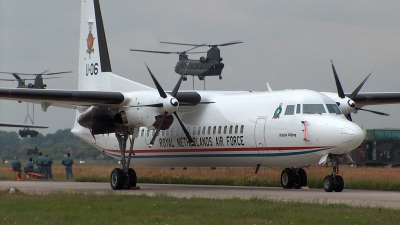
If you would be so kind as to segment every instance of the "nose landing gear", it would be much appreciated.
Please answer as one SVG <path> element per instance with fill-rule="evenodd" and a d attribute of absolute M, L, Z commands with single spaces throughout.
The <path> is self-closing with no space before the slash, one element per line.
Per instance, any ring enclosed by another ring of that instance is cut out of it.
<path fill-rule="evenodd" d="M 323 183 L 323 187 L 326 192 L 330 192 L 334 191 L 337 192 L 341 192 L 344 188 L 344 182 L 343 178 L 339 175 L 339 156 L 335 155 L 330 155 L 330 160 L 332 163 L 333 171 L 331 175 L 327 175 L 324 179 Z"/>

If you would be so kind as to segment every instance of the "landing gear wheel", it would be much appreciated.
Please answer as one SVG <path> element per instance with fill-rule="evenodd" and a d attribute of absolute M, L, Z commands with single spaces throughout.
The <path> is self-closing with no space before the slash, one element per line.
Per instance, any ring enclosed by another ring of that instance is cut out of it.
<path fill-rule="evenodd" d="M 220 74 L 219 79 L 222 80 L 222 76 Z"/>
<path fill-rule="evenodd" d="M 123 189 L 130 189 L 131 186 L 135 187 L 137 182 L 137 178 L 136 173 L 134 170 L 135 169 L 129 168 L 128 170 L 128 174 L 124 177 L 125 179 L 124 180 Z"/>
<path fill-rule="evenodd" d="M 124 183 L 124 174 L 122 170 L 118 168 L 114 168 L 112 172 L 110 178 L 110 183 L 113 190 L 118 190 L 122 189 L 122 187 Z"/>
<path fill-rule="evenodd" d="M 298 168 L 297 170 L 297 174 L 295 174 L 295 182 L 294 187 L 295 189 L 299 189 L 303 186 L 307 186 L 307 175 L 304 169 L 302 168 Z"/>
<path fill-rule="evenodd" d="M 339 175 L 336 175 L 335 180 L 335 186 L 333 190 L 336 192 L 341 192 L 344 188 L 344 182 L 343 178 Z"/>
<path fill-rule="evenodd" d="M 333 177 L 330 175 L 329 175 L 325 177 L 323 183 L 323 187 L 326 192 L 332 192 L 334 188 L 334 186 Z"/>
<path fill-rule="evenodd" d="M 295 183 L 295 175 L 294 171 L 290 168 L 286 168 L 282 171 L 281 176 L 281 186 L 285 189 L 292 189 L 294 187 Z"/>
<path fill-rule="evenodd" d="M 187 81 L 187 76 L 184 76 L 183 79 L 183 81 Z"/>

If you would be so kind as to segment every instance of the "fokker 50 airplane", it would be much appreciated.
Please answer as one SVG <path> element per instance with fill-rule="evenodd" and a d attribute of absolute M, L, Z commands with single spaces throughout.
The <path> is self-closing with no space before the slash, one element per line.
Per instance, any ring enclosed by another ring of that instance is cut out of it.
<path fill-rule="evenodd" d="M 166 93 L 148 67 L 156 89 L 123 78 L 112 73 L 100 8 L 99 0 L 81 0 L 81 11 L 78 90 L 41 90 L 0 88 L 0 99 L 27 101 L 40 104 L 45 112 L 49 106 L 77 109 L 76 121 L 72 132 L 108 155 L 121 160 L 121 168 L 116 168 L 111 172 L 110 181 L 112 189 L 127 189 L 136 185 L 137 179 L 135 171 L 130 167 L 130 163 L 141 166 L 174 168 L 179 167 L 254 167 L 256 172 L 262 167 L 282 167 L 281 182 L 283 188 L 299 188 L 307 185 L 307 174 L 301 167 L 311 165 L 323 161 L 330 160 L 333 166 L 333 172 L 324 178 L 323 185 L 327 192 L 342 192 L 344 185 L 343 179 L 338 173 L 338 160 L 360 145 L 364 139 L 364 133 L 360 127 L 346 118 L 334 100 L 321 93 L 310 90 L 291 90 L 268 92 L 226 91 L 179 91 L 183 76 L 179 80 L 172 91 Z"/>

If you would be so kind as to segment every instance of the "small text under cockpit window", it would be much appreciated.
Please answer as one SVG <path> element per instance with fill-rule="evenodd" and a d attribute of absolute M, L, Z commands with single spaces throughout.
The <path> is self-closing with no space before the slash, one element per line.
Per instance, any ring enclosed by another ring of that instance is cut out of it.
<path fill-rule="evenodd" d="M 324 104 L 303 104 L 303 114 L 317 114 L 326 113 L 326 111 L 323 105 Z"/>
<path fill-rule="evenodd" d="M 330 114 L 331 113 L 342 114 L 342 113 L 339 108 L 336 104 L 326 104 L 327 108 Z"/>

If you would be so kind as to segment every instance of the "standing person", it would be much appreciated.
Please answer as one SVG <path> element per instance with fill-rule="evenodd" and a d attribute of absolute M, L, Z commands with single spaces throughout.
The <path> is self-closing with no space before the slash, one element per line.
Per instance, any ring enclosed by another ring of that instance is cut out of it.
<path fill-rule="evenodd" d="M 48 154 L 46 154 L 44 158 L 43 156 L 43 162 L 44 176 L 44 180 L 52 179 L 53 178 L 52 173 L 52 169 L 51 167 L 53 162 L 51 158 L 50 158 Z"/>
<path fill-rule="evenodd" d="M 30 158 L 29 159 L 24 165 L 24 171 L 25 173 L 29 172 L 33 172 L 34 171 L 34 167 L 33 160 L 34 159 Z"/>
<path fill-rule="evenodd" d="M 18 171 L 19 172 L 18 176 L 20 177 L 18 178 L 21 178 L 21 174 L 22 172 L 21 167 L 21 163 L 18 159 L 18 157 L 15 157 L 11 164 L 12 168 L 14 171 Z"/>
<path fill-rule="evenodd" d="M 66 170 L 66 178 L 68 181 L 70 176 L 72 180 L 73 178 L 72 168 L 73 160 L 71 156 L 70 158 L 70 153 L 67 153 L 67 157 L 65 158 L 61 161 L 62 165 L 64 165 Z"/>
<path fill-rule="evenodd" d="M 36 162 L 37 170 L 39 174 L 43 174 L 44 173 L 43 166 L 43 161 L 42 152 L 39 152 L 39 156 L 36 158 Z"/>

